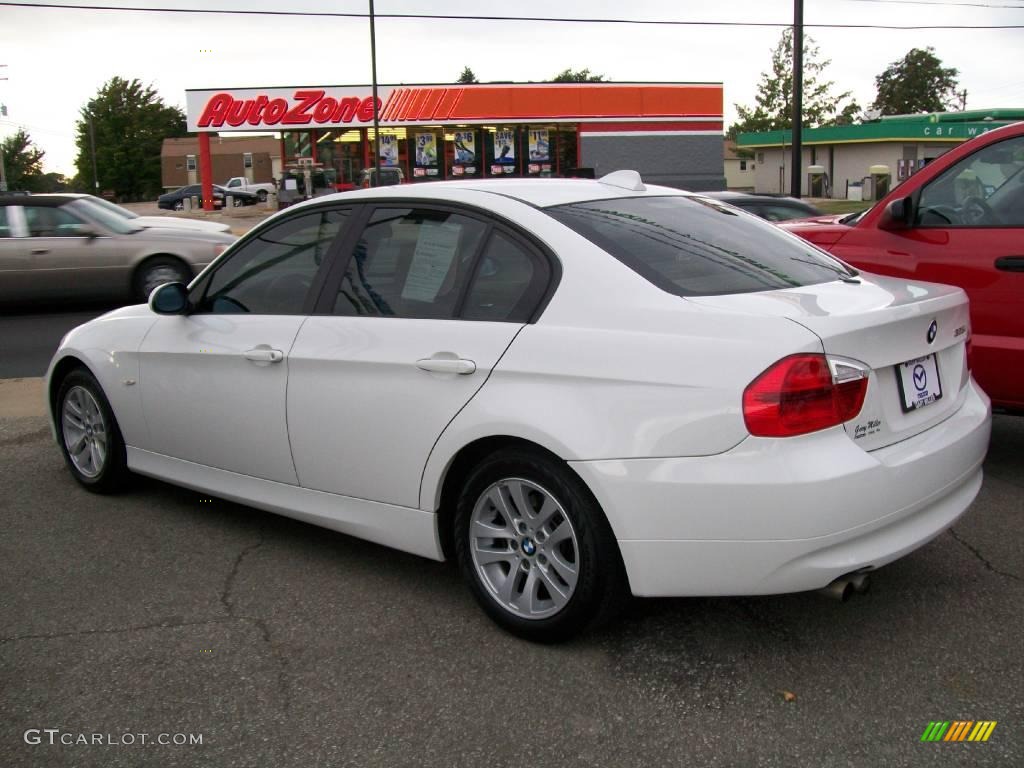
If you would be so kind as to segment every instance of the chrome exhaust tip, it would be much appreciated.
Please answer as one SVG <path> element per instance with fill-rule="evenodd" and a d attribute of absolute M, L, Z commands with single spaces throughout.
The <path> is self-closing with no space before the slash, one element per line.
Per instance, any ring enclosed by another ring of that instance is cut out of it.
<path fill-rule="evenodd" d="M 818 590 L 821 594 L 844 603 L 848 601 L 854 594 L 866 594 L 870 589 L 870 576 L 866 573 L 858 573 L 850 575 L 841 576 L 822 589 Z"/>
<path fill-rule="evenodd" d="M 818 591 L 825 596 L 843 603 L 847 602 L 854 592 L 854 588 L 849 579 L 841 577 Z"/>

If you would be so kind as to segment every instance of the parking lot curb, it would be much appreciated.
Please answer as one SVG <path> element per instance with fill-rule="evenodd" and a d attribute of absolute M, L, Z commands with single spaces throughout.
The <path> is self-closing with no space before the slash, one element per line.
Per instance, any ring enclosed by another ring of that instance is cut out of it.
<path fill-rule="evenodd" d="M 0 418 L 15 418 L 39 416 L 45 416 L 44 378 L 30 378 L 0 379 Z"/>

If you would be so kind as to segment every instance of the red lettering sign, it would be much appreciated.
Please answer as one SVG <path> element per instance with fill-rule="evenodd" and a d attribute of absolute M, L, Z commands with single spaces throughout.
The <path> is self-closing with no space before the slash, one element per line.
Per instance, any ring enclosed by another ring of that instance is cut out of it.
<path fill-rule="evenodd" d="M 265 125 L 296 125 L 348 123 L 355 121 L 363 123 L 372 122 L 374 115 L 374 101 L 372 97 L 346 97 L 339 99 L 325 96 L 324 90 L 298 90 L 293 95 L 293 104 L 283 98 L 268 99 L 264 94 L 252 99 L 236 99 L 227 93 L 218 93 L 209 100 L 197 122 L 199 128 L 239 127 L 245 124 L 254 126 Z M 379 110 L 381 104 L 378 98 L 377 103 Z"/>

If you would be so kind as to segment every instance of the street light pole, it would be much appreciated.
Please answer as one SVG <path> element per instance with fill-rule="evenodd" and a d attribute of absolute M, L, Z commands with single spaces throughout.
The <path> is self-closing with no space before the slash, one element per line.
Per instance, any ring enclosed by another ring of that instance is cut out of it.
<path fill-rule="evenodd" d="M 374 129 L 374 178 L 371 186 L 379 186 L 381 182 L 379 113 L 379 109 L 376 61 L 375 26 L 374 0 L 369 0 L 370 41 L 371 45 L 372 94 L 374 109 L 373 113 Z"/>

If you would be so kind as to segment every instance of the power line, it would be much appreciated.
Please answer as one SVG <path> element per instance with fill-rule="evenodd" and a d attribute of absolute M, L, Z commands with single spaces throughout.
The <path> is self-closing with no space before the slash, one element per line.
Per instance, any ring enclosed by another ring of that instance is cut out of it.
<path fill-rule="evenodd" d="M 863 2 L 887 4 L 895 4 L 925 6 L 973 7 L 984 8 L 1024 10 L 1024 5 L 1014 5 L 998 4 L 978 2 L 955 2 L 944 0 L 937 0 L 933 3 L 926 0 L 846 0 L 849 2 Z"/>
<path fill-rule="evenodd" d="M 791 22 L 690 21 L 646 19 L 587 18 L 479 15 L 392 13 L 376 13 L 375 19 L 416 20 L 528 22 L 535 23 L 560 23 L 708 27 L 737 27 L 786 28 L 792 26 Z M 288 17 L 369 18 L 369 13 L 341 12 L 246 10 L 163 8 L 132 6 L 113 6 L 62 4 L 31 2 L 0 2 L 0 6 L 49 9 L 159 13 Z M 1024 28 L 1024 24 L 980 25 L 908 25 L 816 23 L 803 25 L 808 28 L 831 29 L 924 30 L 1004 30 Z"/>

